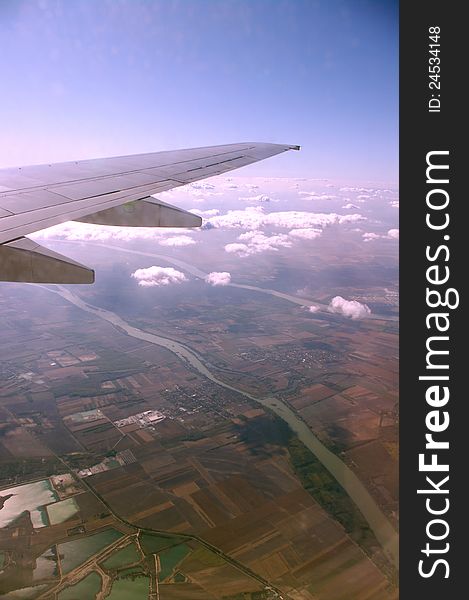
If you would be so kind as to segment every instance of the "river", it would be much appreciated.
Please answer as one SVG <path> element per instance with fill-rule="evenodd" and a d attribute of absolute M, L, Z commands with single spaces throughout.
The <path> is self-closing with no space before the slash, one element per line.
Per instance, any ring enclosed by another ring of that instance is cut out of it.
<path fill-rule="evenodd" d="M 87 241 L 87 245 L 91 245 L 119 251 L 163 260 L 179 267 L 197 278 L 205 280 L 208 274 L 197 267 L 179 259 L 162 254 L 134 250 L 114 245 L 91 242 Z M 227 286 L 256 292 L 273 296 L 291 303 L 302 306 L 308 307 L 313 304 L 320 312 L 327 312 L 330 317 L 329 305 L 322 303 L 310 298 L 305 298 L 289 294 L 268 288 L 263 288 L 251 285 L 229 282 Z M 398 322 L 399 317 L 394 315 L 385 315 L 373 313 L 367 316 L 367 320 L 373 320 Z M 54 242 L 77 244 L 77 242 L 70 240 L 54 240 Z"/>

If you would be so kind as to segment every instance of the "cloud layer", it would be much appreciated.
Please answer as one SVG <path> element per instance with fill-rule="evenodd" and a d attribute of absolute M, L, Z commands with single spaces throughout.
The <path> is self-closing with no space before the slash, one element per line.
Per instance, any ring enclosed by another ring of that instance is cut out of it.
<path fill-rule="evenodd" d="M 204 225 L 205 228 L 223 228 L 227 229 L 234 228 L 253 230 L 269 226 L 281 228 L 296 229 L 315 228 L 319 227 L 323 228 L 332 225 L 350 223 L 366 220 L 361 214 L 340 215 L 336 213 L 318 213 L 307 211 L 285 211 L 266 213 L 263 207 L 259 206 L 249 207 L 242 210 L 233 210 L 229 211 L 224 215 L 218 215 L 208 219 Z"/>
<path fill-rule="evenodd" d="M 145 240 L 153 240 L 165 246 L 179 246 L 197 243 L 187 235 L 181 235 L 181 231 L 188 232 L 191 230 L 176 228 L 136 227 L 125 227 L 96 225 L 76 222 L 66 222 L 35 233 L 32 237 L 44 239 L 49 239 L 56 238 L 74 241 L 108 241 L 113 240 L 122 241 Z M 168 238 L 167 235 L 174 236 Z"/>

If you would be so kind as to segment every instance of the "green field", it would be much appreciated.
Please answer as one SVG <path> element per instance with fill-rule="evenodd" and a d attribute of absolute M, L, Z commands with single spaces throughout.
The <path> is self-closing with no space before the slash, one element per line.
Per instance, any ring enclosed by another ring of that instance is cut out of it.
<path fill-rule="evenodd" d="M 161 570 L 158 574 L 158 578 L 161 583 L 163 580 L 170 576 L 178 564 L 191 552 L 191 548 L 185 544 L 180 544 L 162 552 L 158 556 Z"/>
<path fill-rule="evenodd" d="M 90 558 L 92 556 L 100 551 L 120 538 L 122 534 L 114 529 L 108 529 L 106 531 L 72 541 L 57 545 L 63 572 L 67 573 Z"/>
<path fill-rule="evenodd" d="M 74 586 L 72 586 L 67 588 L 58 594 L 58 600 L 82 600 L 85 598 L 94 598 L 101 588 L 101 578 L 96 572 L 92 572 Z"/>
<path fill-rule="evenodd" d="M 115 569 L 136 563 L 140 561 L 141 557 L 138 552 L 136 548 L 135 544 L 131 543 L 116 552 L 102 564 L 107 569 Z"/>

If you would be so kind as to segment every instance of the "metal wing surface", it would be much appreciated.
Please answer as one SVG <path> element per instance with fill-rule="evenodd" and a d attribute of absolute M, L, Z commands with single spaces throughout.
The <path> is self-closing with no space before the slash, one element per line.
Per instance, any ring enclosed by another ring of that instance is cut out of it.
<path fill-rule="evenodd" d="M 97 159 L 5 169 L 0 169 L 0 280 L 55 283 L 93 283 L 95 273 L 86 267 L 50 251 L 27 239 L 24 235 L 70 220 L 121 226 L 196 227 L 201 225 L 200 217 L 151 197 L 157 193 L 239 168 L 292 149 L 298 150 L 299 146 L 262 143 L 240 143 L 234 144 Z"/>

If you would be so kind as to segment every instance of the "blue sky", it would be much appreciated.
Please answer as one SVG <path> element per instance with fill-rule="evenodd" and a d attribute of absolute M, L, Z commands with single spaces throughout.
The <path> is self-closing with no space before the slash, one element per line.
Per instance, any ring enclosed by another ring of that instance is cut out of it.
<path fill-rule="evenodd" d="M 354 182 L 372 181 L 398 183 L 398 2 L 379 0 L 172 0 L 1 0 L 0 5 L 0 38 L 2 42 L 0 113 L 0 167 L 244 141 L 264 141 L 301 144 L 303 150 L 245 168 L 244 174 L 325 178 Z"/>

